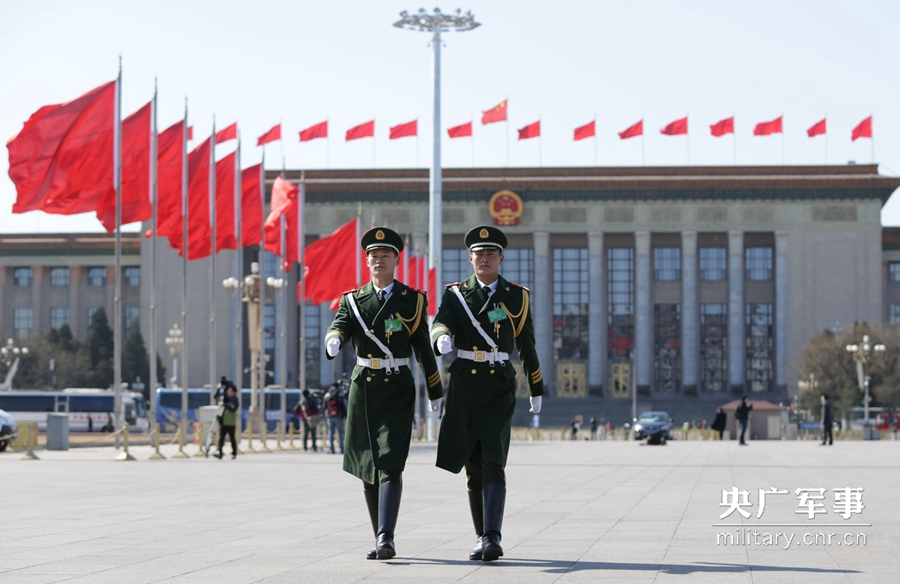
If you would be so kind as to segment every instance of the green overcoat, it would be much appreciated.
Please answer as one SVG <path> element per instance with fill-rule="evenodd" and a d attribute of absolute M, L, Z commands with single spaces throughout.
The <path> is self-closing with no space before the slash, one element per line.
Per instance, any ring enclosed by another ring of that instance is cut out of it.
<path fill-rule="evenodd" d="M 376 470 L 403 471 L 408 454 L 414 417 L 415 383 L 409 367 L 400 367 L 400 372 L 388 374 L 384 369 L 373 369 L 356 365 L 353 370 L 349 394 L 343 465 L 344 470 L 370 484 L 376 484 Z M 387 357 L 374 341 L 367 337 L 348 303 L 347 296 L 353 294 L 362 318 L 376 337 L 389 349 L 395 358 L 410 358 L 415 354 L 425 377 L 429 399 L 438 399 L 444 394 L 434 355 L 430 348 L 427 318 L 427 300 L 424 294 L 396 281 L 384 305 L 378 300 L 371 282 L 359 289 L 343 294 L 337 314 L 325 337 L 326 346 L 330 338 L 340 338 L 342 348 L 350 340 L 358 357 L 382 359 Z M 386 335 L 387 321 L 399 319 L 402 330 Z"/>
<path fill-rule="evenodd" d="M 515 405 L 515 371 L 511 362 L 492 366 L 488 361 L 478 362 L 457 357 L 449 367 L 450 378 L 439 435 L 437 466 L 454 473 L 459 472 L 479 440 L 482 445 L 483 456 L 496 464 L 506 466 L 510 437 L 511 423 Z M 514 347 L 518 351 L 532 396 L 543 396 L 543 379 L 535 348 L 534 331 L 528 290 L 500 277 L 496 288 L 490 297 L 483 293 L 474 275 L 457 285 L 472 313 L 498 346 L 498 350 L 512 355 Z M 450 285 L 446 289 L 432 327 L 432 345 L 437 355 L 436 341 L 444 333 L 453 338 L 456 349 L 471 351 L 490 351 L 490 347 L 472 323 Z M 499 329 L 490 322 L 489 312 L 502 309 L 507 317 L 497 322 Z"/>

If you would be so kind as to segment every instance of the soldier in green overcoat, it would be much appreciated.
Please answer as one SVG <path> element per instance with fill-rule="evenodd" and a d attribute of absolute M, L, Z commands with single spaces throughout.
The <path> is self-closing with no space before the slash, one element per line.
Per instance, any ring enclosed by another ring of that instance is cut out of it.
<path fill-rule="evenodd" d="M 337 315 L 324 337 L 328 359 L 334 358 L 345 343 L 351 341 L 358 360 L 351 377 L 343 469 L 362 480 L 366 502 L 376 539 L 376 547 L 368 553 L 367 559 L 389 559 L 395 556 L 394 535 L 402 489 L 402 474 L 408 454 L 414 420 L 415 382 L 409 366 L 414 352 L 423 372 L 432 409 L 438 412 L 443 395 L 442 384 L 428 336 L 427 301 L 425 294 L 393 279 L 404 244 L 400 235 L 384 226 L 369 229 L 361 238 L 372 280 L 361 288 L 343 294 Z"/>
<path fill-rule="evenodd" d="M 450 379 L 439 436 L 437 466 L 457 474 L 465 467 L 470 508 L 477 537 L 476 546 L 468 557 L 473 560 L 493 561 L 504 554 L 500 544 L 502 519 L 506 495 L 505 467 L 507 462 L 512 418 L 515 406 L 515 371 L 509 357 L 516 347 L 530 388 L 532 413 L 540 413 L 543 390 L 543 379 L 535 347 L 534 331 L 528 289 L 509 282 L 498 274 L 508 240 L 502 231 L 492 226 L 477 226 L 464 236 L 474 274 L 464 281 L 448 285 L 433 324 L 431 338 L 436 354 L 447 354 L 456 346 L 456 358 L 449 367 Z"/>

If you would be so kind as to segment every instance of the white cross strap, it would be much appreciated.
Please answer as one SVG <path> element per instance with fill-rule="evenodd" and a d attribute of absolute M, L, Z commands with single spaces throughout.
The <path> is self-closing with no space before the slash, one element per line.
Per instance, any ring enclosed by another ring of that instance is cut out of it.
<path fill-rule="evenodd" d="M 451 289 L 459 300 L 472 324 L 492 349 L 487 360 L 493 364 L 494 360 L 502 364 L 506 360 L 500 356 L 505 354 L 498 351 L 498 346 L 494 340 L 486 333 L 477 319 L 473 314 L 461 293 L 458 286 L 453 285 Z"/>
<path fill-rule="evenodd" d="M 362 318 L 358 309 L 353 293 L 352 292 L 347 294 L 348 301 L 354 313 L 366 336 L 376 344 L 379 348 L 387 357 L 387 361 L 389 365 L 388 374 L 391 369 L 395 372 L 399 372 L 399 368 L 400 364 L 395 360 L 390 350 L 371 332 L 369 327 Z"/>

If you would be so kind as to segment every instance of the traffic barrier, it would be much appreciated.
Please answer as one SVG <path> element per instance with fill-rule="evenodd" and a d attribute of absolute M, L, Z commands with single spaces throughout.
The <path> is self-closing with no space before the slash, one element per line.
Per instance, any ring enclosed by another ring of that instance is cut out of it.
<path fill-rule="evenodd" d="M 34 453 L 34 449 L 37 443 L 38 425 L 35 421 L 30 423 L 23 423 L 20 427 L 20 435 L 24 429 L 26 434 L 25 443 L 26 451 L 21 460 L 39 460 L 39 457 Z"/>
<path fill-rule="evenodd" d="M 177 459 L 190 458 L 184 451 L 184 435 L 185 427 L 183 419 L 179 425 L 177 433 L 178 445 L 178 451 L 170 457 L 173 459 Z"/>
<path fill-rule="evenodd" d="M 289 445 L 288 450 L 297 450 L 296 446 L 294 444 L 294 424 L 290 422 L 289 427 Z"/>
<path fill-rule="evenodd" d="M 137 459 L 129 453 L 129 426 L 127 423 L 116 433 L 120 432 L 122 433 L 123 443 L 123 452 L 114 458 L 117 461 L 133 461 Z"/>
<path fill-rule="evenodd" d="M 258 452 L 253 446 L 253 441 L 252 424 L 248 422 L 247 429 L 247 450 L 243 453 L 247 454 L 258 453 Z"/>
<path fill-rule="evenodd" d="M 283 437 L 282 423 L 278 422 L 276 429 L 276 447 L 272 450 L 282 452 L 286 449 L 282 447 Z"/>
<path fill-rule="evenodd" d="M 166 458 L 160 451 L 160 427 L 158 423 L 154 425 L 154 436 L 153 441 L 155 450 L 153 454 L 152 453 L 148 460 L 165 460 Z"/>
<path fill-rule="evenodd" d="M 198 445 L 198 451 L 193 454 L 193 457 L 208 457 L 208 453 L 204 451 L 205 445 L 205 439 L 204 424 L 201 422 L 194 422 L 191 427 L 192 429 L 192 441 Z"/>
<path fill-rule="evenodd" d="M 268 448 L 267 443 L 267 423 L 264 419 L 261 425 L 261 446 L 259 450 L 260 453 L 270 453 L 273 451 Z"/>

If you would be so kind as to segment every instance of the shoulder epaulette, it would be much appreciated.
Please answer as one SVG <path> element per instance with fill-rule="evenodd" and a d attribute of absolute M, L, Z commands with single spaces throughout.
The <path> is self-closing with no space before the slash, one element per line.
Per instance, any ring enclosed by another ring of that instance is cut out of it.
<path fill-rule="evenodd" d="M 346 291 L 342 293 L 342 297 L 344 295 L 353 293 L 357 292 L 358 289 L 353 289 Z"/>
<path fill-rule="evenodd" d="M 510 281 L 510 285 L 517 288 L 530 292 L 530 289 L 524 286 L 511 282 Z"/>
<path fill-rule="evenodd" d="M 461 282 L 452 282 L 454 283 L 447 284 L 446 283 L 445 288 L 449 288 L 453 286 L 457 286 L 461 284 Z"/>
<path fill-rule="evenodd" d="M 413 292 L 424 295 L 427 295 L 427 293 L 423 290 L 418 289 L 411 287 L 408 288 Z"/>

